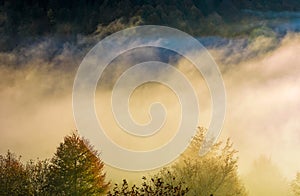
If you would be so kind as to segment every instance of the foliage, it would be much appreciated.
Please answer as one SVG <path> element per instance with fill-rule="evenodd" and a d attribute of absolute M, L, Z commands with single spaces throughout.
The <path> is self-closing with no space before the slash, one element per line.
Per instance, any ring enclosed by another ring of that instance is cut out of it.
<path fill-rule="evenodd" d="M 228 138 L 227 142 L 223 146 L 221 142 L 214 145 L 211 149 L 207 154 L 203 156 L 199 156 L 199 150 L 204 140 L 205 131 L 203 128 L 199 128 L 199 131 L 192 141 L 191 146 L 182 155 L 179 161 L 172 166 L 171 165 L 172 172 L 176 173 L 180 180 L 186 182 L 187 187 L 189 187 L 188 195 L 196 195 L 200 196 L 215 195 L 247 195 L 244 187 L 239 178 L 237 170 L 238 167 L 236 153 L 237 151 L 233 149 L 232 144 Z"/>
<path fill-rule="evenodd" d="M 31 161 L 23 165 L 18 157 L 8 151 L 6 156 L 0 156 L 0 195 L 97 195 L 106 193 L 109 183 L 105 183 L 105 173 L 103 173 L 104 163 L 99 159 L 99 155 L 88 142 L 74 133 L 65 137 L 63 142 L 59 146 L 55 154 L 51 160 L 38 160 L 35 162 Z M 205 129 L 199 129 L 198 133 L 193 139 L 190 146 L 173 165 L 163 169 L 158 173 L 149 178 L 143 177 L 143 183 L 139 186 L 136 185 L 130 186 L 124 178 L 122 185 L 116 184 L 108 194 L 110 196 L 143 195 L 147 196 L 158 195 L 176 196 L 187 195 L 247 195 L 246 191 L 239 178 L 237 171 L 237 161 L 236 152 L 229 139 L 224 145 L 220 142 L 212 146 L 209 152 L 203 156 L 199 156 L 199 149 L 203 144 L 205 133 Z M 293 183 L 294 193 L 299 189 L 299 182 L 300 174 Z M 269 164 L 265 167 L 269 168 Z"/>
<path fill-rule="evenodd" d="M 48 181 L 47 176 L 49 172 L 49 161 L 47 160 L 37 160 L 36 162 L 32 161 L 29 161 L 26 165 L 26 169 L 28 176 L 30 192 L 30 195 L 41 196 L 48 195 L 47 189 L 46 189 L 48 185 Z"/>
<path fill-rule="evenodd" d="M 16 155 L 11 153 L 9 150 L 5 156 L 1 155 L 0 156 L 0 195 L 6 196 L 19 195 L 29 195 L 30 191 L 29 187 L 30 183 L 28 179 L 28 177 L 25 166 L 20 161 L 21 157 L 16 157 Z"/>
<path fill-rule="evenodd" d="M 82 139 L 77 134 L 73 134 L 65 137 L 63 142 L 59 146 L 55 154 L 51 160 L 38 160 L 35 162 L 31 161 L 26 164 L 22 164 L 19 157 L 18 159 L 13 153 L 8 152 L 6 156 L 0 156 L 0 195 L 97 195 L 105 193 L 108 188 L 109 184 L 105 182 L 105 175 L 103 172 L 103 163 L 99 158 L 98 154 L 86 140 Z M 167 168 L 163 169 L 149 180 L 145 177 L 142 178 L 143 182 L 140 186 L 134 185 L 130 187 L 124 178 L 122 185 L 115 184 L 114 188 L 107 194 L 110 196 L 143 195 L 165 195 L 169 196 L 194 195 L 246 195 L 245 189 L 241 183 L 237 173 L 237 162 L 236 151 L 233 149 L 232 144 L 228 139 L 225 144 L 219 143 L 215 144 L 205 156 L 198 156 L 199 147 L 203 144 L 205 129 L 200 129 L 199 133 L 192 141 L 191 145 L 182 155 L 176 163 Z"/>
<path fill-rule="evenodd" d="M 108 187 L 108 183 L 105 182 L 105 175 L 103 172 L 103 168 L 104 164 L 99 158 L 97 151 L 93 150 L 92 146 L 89 145 L 88 142 L 82 139 L 75 134 L 73 134 L 65 137 L 64 140 L 57 149 L 56 153 L 50 162 L 48 178 L 48 190 L 51 194 L 60 195 L 74 195 L 72 196 L 81 195 L 98 195 L 105 192 Z"/>
<path fill-rule="evenodd" d="M 24 164 L 19 160 L 22 158 L 15 155 L 8 151 L 5 156 L 0 155 L 0 195 L 7 195 L 11 196 L 18 195 L 34 195 L 38 196 L 57 195 L 98 195 L 104 193 L 108 187 L 108 183 L 105 182 L 105 175 L 103 172 L 103 163 L 99 158 L 98 153 L 84 140 L 75 134 L 65 137 L 64 140 L 57 149 L 57 151 L 51 160 L 44 160 L 30 161 Z"/>
<path fill-rule="evenodd" d="M 172 175 L 170 171 L 167 171 L 167 175 L 162 178 L 159 173 L 156 176 L 152 177 L 150 181 L 145 177 L 142 177 L 143 181 L 142 185 L 138 188 L 135 184 L 131 187 L 130 187 L 125 179 L 124 178 L 123 183 L 119 188 L 119 184 L 115 184 L 113 190 L 108 193 L 108 196 L 142 196 L 140 195 L 149 196 L 158 196 L 162 195 L 167 196 L 181 196 L 186 195 L 187 191 L 188 193 L 188 188 L 185 186 L 183 182 L 176 182 L 176 176 Z M 169 178 L 167 179 L 164 178 Z"/>
<path fill-rule="evenodd" d="M 293 181 L 291 185 L 291 187 L 292 191 L 295 196 L 300 196 L 300 172 L 298 173 L 297 173 L 296 177 Z"/>
<path fill-rule="evenodd" d="M 120 187 L 117 183 L 112 191 L 108 194 L 109 196 L 130 195 L 189 195 L 193 196 L 195 195 L 199 196 L 218 195 L 248 195 L 238 175 L 237 168 L 238 167 L 236 155 L 237 151 L 233 149 L 232 143 L 228 139 L 225 144 L 219 143 L 215 144 L 205 156 L 199 156 L 199 149 L 203 143 L 206 129 L 199 128 L 199 132 L 193 139 L 190 146 L 182 155 L 179 160 L 169 167 L 163 169 L 156 175 L 152 176 L 151 181 L 147 181 L 145 177 L 143 178 L 144 182 L 141 187 L 134 185 L 130 187 L 125 179 Z"/>
<path fill-rule="evenodd" d="M 207 35 L 225 35 L 237 33 L 241 33 L 237 28 L 231 29 L 230 26 L 226 26 L 227 22 L 233 21 L 237 22 L 244 18 L 249 18 L 248 14 L 244 16 L 242 10 L 248 9 L 273 10 L 289 10 L 291 11 L 300 10 L 300 4 L 298 0 L 286 0 L 284 4 L 281 0 L 274 0 L 270 1 L 260 0 L 228 0 L 224 1 L 220 0 L 170 0 L 166 1 L 154 0 L 85 0 L 72 1 L 50 0 L 0 0 L 0 50 L 11 50 L 25 38 L 32 39 L 42 36 L 55 35 L 72 37 L 77 34 L 91 35 L 99 28 L 108 33 L 114 32 L 123 26 L 128 27 L 132 25 L 141 24 L 164 25 L 177 28 L 196 36 Z M 140 22 L 136 23 L 132 21 L 136 18 L 141 18 Z M 115 29 L 115 24 L 121 22 Z"/>

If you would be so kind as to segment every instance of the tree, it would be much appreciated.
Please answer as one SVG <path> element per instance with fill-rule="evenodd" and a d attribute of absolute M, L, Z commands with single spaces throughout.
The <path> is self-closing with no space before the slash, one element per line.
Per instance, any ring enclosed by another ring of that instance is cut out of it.
<path fill-rule="evenodd" d="M 300 196 L 300 172 L 298 172 L 296 176 L 296 179 L 294 179 L 291 185 L 291 187 L 292 191 L 295 196 Z"/>
<path fill-rule="evenodd" d="M 79 137 L 77 134 L 73 133 L 73 134 L 65 137 L 63 142 L 59 146 L 53 158 L 51 159 L 49 167 L 50 171 L 48 175 L 48 189 L 49 193 L 57 195 L 70 195 L 74 196 L 89 195 L 98 195 L 105 192 L 108 187 L 108 183 L 105 182 L 105 173 L 103 173 L 103 162 L 100 160 L 98 152 L 85 140 Z"/>
<path fill-rule="evenodd" d="M 17 157 L 14 153 L 13 155 L 9 150 L 5 156 L 1 155 L 0 156 L 0 195 L 6 196 L 23 195 L 29 195 L 30 191 L 29 190 L 29 183 L 27 174 L 26 170 L 24 166 L 20 161 L 21 157 Z"/>
<path fill-rule="evenodd" d="M 238 168 L 236 155 L 237 151 L 233 149 L 232 144 L 228 138 L 227 142 L 224 145 L 220 142 L 214 145 L 211 149 L 207 154 L 203 156 L 199 156 L 199 150 L 203 143 L 206 129 L 199 128 L 199 132 L 193 139 L 189 148 L 183 153 L 178 162 L 171 166 L 171 171 L 176 175 L 178 180 L 185 182 L 188 188 L 189 186 L 189 191 L 187 195 L 207 196 L 208 195 L 247 195 L 244 187 L 238 175 L 237 168 Z"/>
<path fill-rule="evenodd" d="M 261 156 L 256 160 L 254 162 L 252 168 L 247 175 L 246 175 L 244 180 L 247 188 L 249 191 L 250 195 L 268 195 L 277 196 L 288 195 L 289 189 L 288 183 L 281 173 L 279 169 L 276 165 L 272 163 L 271 159 L 265 156 Z"/>
<path fill-rule="evenodd" d="M 26 165 L 26 170 L 29 182 L 30 195 L 41 196 L 49 195 L 47 191 L 48 181 L 47 177 L 49 173 L 49 160 L 37 160 L 36 162 L 32 161 L 29 161 Z"/>

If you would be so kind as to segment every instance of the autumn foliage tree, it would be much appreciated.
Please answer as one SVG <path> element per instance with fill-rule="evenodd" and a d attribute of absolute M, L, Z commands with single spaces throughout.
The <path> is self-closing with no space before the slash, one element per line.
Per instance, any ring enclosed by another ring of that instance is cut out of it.
<path fill-rule="evenodd" d="M 109 183 L 105 182 L 104 163 L 100 160 L 98 152 L 85 140 L 74 133 L 65 137 L 63 143 L 62 141 L 52 159 L 35 162 L 31 161 L 26 164 L 22 164 L 19 158 L 9 152 L 4 156 L 0 155 L 0 195 L 56 195 L 60 196 L 69 195 L 75 196 L 96 195 L 106 194 L 109 187 Z M 205 129 L 200 129 L 199 133 L 192 141 L 190 146 L 180 157 L 177 161 L 168 167 L 161 170 L 156 174 L 149 177 L 143 177 L 143 184 L 130 186 L 124 178 L 122 185 L 115 184 L 107 194 L 111 196 L 135 196 L 142 195 L 146 196 L 159 195 L 176 196 L 189 195 L 193 196 L 222 195 L 247 195 L 244 187 L 240 180 L 237 170 L 238 166 L 236 152 L 233 148 L 232 144 L 228 139 L 226 143 L 220 143 L 214 144 L 209 152 L 204 156 L 199 156 L 199 149 L 202 145 L 205 137 Z"/>
<path fill-rule="evenodd" d="M 18 157 L 14 154 L 9 151 L 8 151 L 6 155 L 0 155 L 0 195 L 4 196 L 19 195 L 29 195 L 30 191 L 29 189 L 29 185 L 28 174 L 24 165 L 20 162 L 21 157 Z"/>
<path fill-rule="evenodd" d="M 88 143 L 86 140 L 82 139 L 75 133 L 65 137 L 63 142 L 59 146 L 53 158 L 51 159 L 49 169 L 50 171 L 48 177 L 48 190 L 50 194 L 57 195 L 74 195 L 72 196 L 81 195 L 98 195 L 105 192 L 108 187 L 108 183 L 105 182 L 105 173 L 103 173 L 103 168 L 104 164 L 99 158 L 98 152 L 90 145 Z"/>

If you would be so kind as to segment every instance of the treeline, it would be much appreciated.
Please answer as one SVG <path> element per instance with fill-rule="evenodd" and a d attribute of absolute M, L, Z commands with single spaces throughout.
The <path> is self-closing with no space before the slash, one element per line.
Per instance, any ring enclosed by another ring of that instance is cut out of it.
<path fill-rule="evenodd" d="M 15 195 L 87 195 L 98 195 L 107 191 L 109 183 L 105 182 L 105 174 L 103 170 L 104 163 L 99 159 L 98 153 L 84 140 L 75 134 L 65 137 L 63 142 L 59 146 L 54 156 L 49 160 L 44 160 L 30 161 L 25 164 L 21 163 L 21 158 L 8 151 L 6 155 L 0 156 L 0 195 L 14 196 Z"/>
<path fill-rule="evenodd" d="M 95 33 L 108 34 L 129 26 L 133 26 L 141 24 L 146 24 L 165 25 L 181 29 L 195 36 L 220 34 L 220 25 L 232 21 L 240 21 L 242 16 L 240 11 L 244 9 L 269 10 L 273 10 L 278 11 L 287 10 L 291 11 L 300 10 L 300 2 L 297 0 L 273 0 L 269 1 L 261 0 L 171 0 L 164 1 L 154 0 L 79 0 L 75 1 L 69 0 L 64 1 L 58 0 L 0 0 L 0 50 L 9 50 L 15 47 L 25 38 L 32 38 L 37 36 L 54 35 L 67 36 L 79 34 L 88 35 Z"/>
<path fill-rule="evenodd" d="M 188 195 L 192 196 L 227 195 L 248 195 L 248 191 L 245 188 L 237 172 L 238 166 L 238 162 L 237 151 L 233 149 L 232 144 L 229 139 L 224 143 L 220 142 L 214 145 L 209 153 L 202 157 L 198 156 L 199 148 L 203 142 L 205 133 L 205 129 L 199 129 L 198 133 L 194 138 L 188 148 L 175 163 L 158 171 L 157 173 L 147 177 L 143 176 L 141 184 L 129 184 L 125 176 L 120 178 L 121 184 L 106 180 L 106 174 L 104 170 L 104 164 L 101 160 L 97 151 L 89 144 L 87 140 L 83 139 L 74 133 L 65 137 L 63 142 L 57 147 L 56 152 L 51 159 L 31 161 L 23 163 L 19 157 L 9 151 L 4 155 L 0 155 L 0 195 L 6 196 L 31 195 L 43 196 L 54 195 L 86 196 L 95 195 L 122 196 L 157 196 L 161 195 L 172 196 L 179 196 Z M 291 189 L 294 195 L 300 195 L 300 173 L 298 173 L 296 178 L 291 184 Z"/>
<path fill-rule="evenodd" d="M 65 1 L 57 0 L 0 0 L 0 30 L 1 34 L 11 37 L 32 36 L 55 34 L 67 35 L 80 33 L 81 34 L 90 34 L 95 32 L 98 26 L 106 26 L 111 25 L 119 21 L 125 25 L 150 24 L 158 24 L 171 26 L 183 29 L 186 28 L 194 28 L 190 24 L 195 23 L 199 23 L 201 19 L 216 11 L 220 13 L 230 8 L 220 7 L 222 0 L 184 0 L 174 0 L 162 1 L 156 0 L 152 1 L 146 0 L 82 0 L 75 1 L 69 0 Z"/>
<path fill-rule="evenodd" d="M 87 140 L 81 138 L 76 134 L 72 134 L 65 137 L 63 142 L 58 147 L 55 154 L 51 159 L 31 161 L 24 163 L 21 162 L 21 158 L 8 151 L 6 155 L 0 155 L 0 195 L 8 195 L 12 196 L 17 195 L 101 195 L 106 194 L 111 196 L 116 195 L 124 196 L 139 195 L 197 195 L 201 196 L 214 195 L 248 195 L 237 173 L 237 159 L 236 152 L 232 147 L 232 143 L 228 140 L 225 144 L 219 143 L 215 144 L 209 153 L 201 158 L 197 153 L 204 139 L 204 129 L 200 129 L 199 133 L 193 140 L 189 148 L 180 157 L 178 161 L 171 165 L 148 177 L 142 177 L 143 181 L 142 184 L 128 184 L 125 175 L 119 180 L 123 180 L 123 184 L 117 184 L 106 180 L 106 174 L 103 169 L 104 165 L 99 156 L 98 152 L 94 150 Z"/>

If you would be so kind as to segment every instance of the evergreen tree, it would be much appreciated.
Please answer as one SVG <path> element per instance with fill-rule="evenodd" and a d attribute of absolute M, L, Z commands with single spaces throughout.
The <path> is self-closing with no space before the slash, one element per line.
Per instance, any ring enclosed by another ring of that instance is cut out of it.
<path fill-rule="evenodd" d="M 289 189 L 288 181 L 285 179 L 280 170 L 272 161 L 271 159 L 263 155 L 258 158 L 258 159 L 254 161 L 251 169 L 247 175 L 245 175 L 245 182 L 246 186 L 249 191 L 250 195 L 268 195 L 277 196 L 288 195 Z"/>
<path fill-rule="evenodd" d="M 61 195 L 67 195 L 78 196 L 87 195 L 91 196 L 94 195 L 98 195 L 105 192 L 108 187 L 108 183 L 105 182 L 105 175 L 103 172 L 103 162 L 99 159 L 98 152 L 93 149 L 91 145 L 90 146 L 86 140 L 80 138 L 78 135 L 73 133 L 72 135 L 65 137 L 63 142 L 59 146 L 54 156 L 50 162 L 50 171 L 48 177 L 48 190 L 50 194 Z"/>

